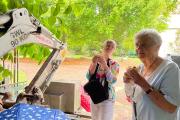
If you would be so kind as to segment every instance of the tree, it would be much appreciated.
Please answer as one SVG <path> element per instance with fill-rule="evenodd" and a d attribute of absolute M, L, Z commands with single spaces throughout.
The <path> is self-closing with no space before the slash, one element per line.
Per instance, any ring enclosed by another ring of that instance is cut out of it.
<path fill-rule="evenodd" d="M 83 54 L 84 53 L 89 54 L 93 50 L 99 49 L 102 42 L 107 39 L 115 39 L 118 44 L 118 53 L 120 53 L 122 49 L 129 50 L 133 50 L 133 37 L 136 32 L 144 28 L 154 28 L 160 31 L 164 30 L 167 26 L 166 22 L 168 19 L 170 12 L 174 10 L 177 4 L 177 0 L 135 0 L 137 1 L 129 0 L 2 0 L 0 3 L 0 12 L 4 13 L 9 10 L 15 8 L 26 7 L 34 16 L 40 20 L 42 24 L 46 26 L 51 31 L 60 39 L 68 43 L 70 50 Z M 48 52 L 43 48 L 38 46 L 36 53 L 32 52 L 32 49 L 27 50 L 24 48 L 20 51 L 25 55 L 30 55 L 30 57 L 40 60 L 46 56 Z M 34 45 L 30 45 L 28 46 L 34 49 Z M 42 56 L 38 56 L 40 53 Z"/>
<path fill-rule="evenodd" d="M 167 21 L 170 13 L 175 9 L 177 4 L 177 0 L 0 0 L 0 13 L 4 13 L 11 9 L 25 7 L 32 14 L 58 38 L 63 41 L 67 42 L 69 50 L 73 51 L 77 54 L 84 54 L 89 55 L 100 50 L 102 42 L 107 39 L 112 39 L 116 40 L 118 44 L 117 54 L 118 56 L 121 52 L 126 52 L 133 51 L 133 37 L 136 32 L 144 28 L 154 28 L 160 31 L 165 30 L 167 27 L 166 21 Z M 40 62 L 47 57 L 49 53 L 48 49 L 44 47 L 32 44 L 28 44 L 19 48 L 20 54 L 37 60 Z"/>

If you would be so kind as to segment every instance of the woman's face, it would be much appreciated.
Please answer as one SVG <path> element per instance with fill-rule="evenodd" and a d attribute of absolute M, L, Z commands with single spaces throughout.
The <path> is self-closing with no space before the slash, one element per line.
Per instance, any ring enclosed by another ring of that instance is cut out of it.
<path fill-rule="evenodd" d="M 140 59 L 142 59 L 149 58 L 153 56 L 157 56 L 158 54 L 159 47 L 156 43 L 155 45 L 155 42 L 147 39 L 142 40 L 140 39 L 136 39 L 135 42 L 135 47 L 137 55 Z"/>
<path fill-rule="evenodd" d="M 104 52 L 108 54 L 113 54 L 114 50 L 115 50 L 115 46 L 114 43 L 109 42 L 108 41 L 104 47 Z"/>

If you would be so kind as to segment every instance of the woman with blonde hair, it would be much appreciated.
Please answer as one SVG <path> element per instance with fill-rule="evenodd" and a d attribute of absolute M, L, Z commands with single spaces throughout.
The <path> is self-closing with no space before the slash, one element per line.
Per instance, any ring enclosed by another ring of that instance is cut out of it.
<path fill-rule="evenodd" d="M 106 85 L 103 83 L 107 82 L 108 84 L 108 98 L 105 100 L 101 102 L 96 104 L 92 102 L 91 101 L 91 106 L 92 120 L 112 120 L 113 118 L 113 109 L 115 98 L 115 91 L 113 86 L 114 84 L 117 80 L 117 76 L 119 72 L 119 64 L 111 58 L 116 48 L 116 42 L 113 40 L 108 40 L 104 42 L 103 47 L 102 53 L 98 54 L 100 55 L 96 55 L 92 58 L 92 62 L 89 68 L 87 75 L 87 79 L 90 80 L 91 77 L 95 72 L 97 69 L 96 77 L 100 82 L 101 80 L 102 85 Z"/>

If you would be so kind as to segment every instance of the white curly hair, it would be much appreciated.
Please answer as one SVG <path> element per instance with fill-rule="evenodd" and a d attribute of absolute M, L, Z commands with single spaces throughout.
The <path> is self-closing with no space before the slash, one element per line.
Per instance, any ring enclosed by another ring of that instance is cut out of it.
<path fill-rule="evenodd" d="M 154 29 L 144 29 L 142 30 L 137 33 L 136 32 L 135 39 L 135 40 L 140 39 L 142 40 L 143 39 L 149 40 L 153 42 L 155 43 L 153 44 L 160 45 L 162 44 L 162 40 L 160 34 Z"/>

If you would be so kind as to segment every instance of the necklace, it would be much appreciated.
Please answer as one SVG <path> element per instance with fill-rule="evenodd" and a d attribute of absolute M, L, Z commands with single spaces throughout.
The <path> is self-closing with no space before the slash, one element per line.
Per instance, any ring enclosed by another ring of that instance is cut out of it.
<path fill-rule="evenodd" d="M 143 75 L 144 77 L 147 76 L 151 75 L 152 72 L 151 72 L 148 74 L 146 73 L 150 72 L 148 70 L 152 68 L 152 67 L 156 62 L 158 58 L 157 56 L 150 65 L 150 67 L 149 65 L 146 72 L 144 71 L 143 70 Z"/>

